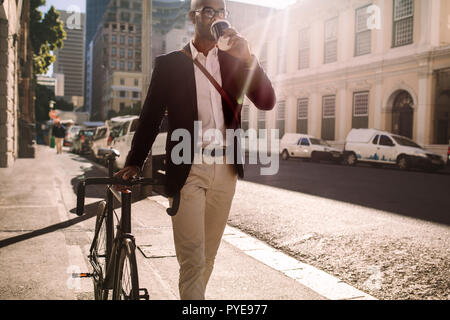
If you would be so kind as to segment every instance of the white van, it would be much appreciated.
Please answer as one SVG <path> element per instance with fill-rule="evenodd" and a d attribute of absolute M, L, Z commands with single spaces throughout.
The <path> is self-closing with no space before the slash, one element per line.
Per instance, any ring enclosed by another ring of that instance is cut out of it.
<path fill-rule="evenodd" d="M 330 146 L 326 141 L 319 139 L 313 136 L 302 134 L 286 133 L 280 142 L 280 152 L 282 160 L 287 160 L 291 157 L 295 157 L 317 161 L 326 160 L 331 161 L 340 162 L 342 158 L 342 152 L 339 150 Z"/>
<path fill-rule="evenodd" d="M 404 137 L 387 132 L 374 129 L 352 129 L 346 139 L 344 150 L 344 159 L 348 165 L 354 165 L 358 162 L 362 162 L 371 163 L 377 165 L 384 164 L 397 165 L 400 169 L 405 170 L 414 167 L 419 167 L 429 169 L 441 169 L 445 165 L 442 156 L 424 149 L 409 138 Z"/>
<path fill-rule="evenodd" d="M 117 128 L 113 131 L 117 132 L 111 144 L 111 148 L 118 150 L 121 156 L 116 161 L 116 167 L 120 169 L 124 167 L 127 156 L 131 148 L 131 144 L 136 130 L 139 123 L 139 116 L 124 116 L 111 119 L 111 126 Z M 164 162 L 166 151 L 167 127 L 166 122 L 167 120 L 165 116 L 160 132 L 158 135 L 152 147 L 152 158 L 153 168 L 159 168 Z"/>

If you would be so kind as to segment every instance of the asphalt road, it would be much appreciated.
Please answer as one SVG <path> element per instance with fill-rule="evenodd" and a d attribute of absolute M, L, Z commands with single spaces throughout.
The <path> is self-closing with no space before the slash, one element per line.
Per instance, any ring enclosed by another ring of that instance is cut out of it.
<path fill-rule="evenodd" d="M 392 168 L 375 168 L 363 165 L 354 167 L 325 163 L 310 163 L 295 159 L 280 162 L 280 172 L 274 176 L 260 176 L 260 166 L 246 165 L 246 179 L 239 181 L 229 220 L 230 225 L 256 237 L 302 261 L 334 275 L 340 279 L 380 299 L 450 299 L 450 196 L 450 172 L 430 173 L 415 171 L 405 172 Z"/>
<path fill-rule="evenodd" d="M 278 174 L 274 176 L 260 176 L 260 166 L 254 165 L 246 165 L 245 180 L 284 189 L 308 194 L 394 213 L 414 218 L 450 225 L 450 169 L 432 173 L 416 170 L 404 172 L 392 167 L 375 167 L 365 164 L 359 164 L 355 167 L 326 163 L 316 163 L 306 162 L 299 159 L 291 159 L 287 161 L 280 160 L 280 169 Z"/>

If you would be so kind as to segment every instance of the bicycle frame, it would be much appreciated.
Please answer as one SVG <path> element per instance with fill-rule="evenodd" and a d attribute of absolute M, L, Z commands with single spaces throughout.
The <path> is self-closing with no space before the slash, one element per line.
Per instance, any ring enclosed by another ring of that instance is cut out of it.
<path fill-rule="evenodd" d="M 78 184 L 77 191 L 77 215 L 81 216 L 84 212 L 85 189 L 87 185 L 108 185 L 106 193 L 106 202 L 101 214 L 97 213 L 97 220 L 94 237 L 90 250 L 89 259 L 94 270 L 94 274 L 80 274 L 80 277 L 94 277 L 94 284 L 98 286 L 103 296 L 104 290 L 113 290 L 116 299 L 117 289 L 122 291 L 121 282 L 124 254 L 128 258 L 131 254 L 131 266 L 134 266 L 131 278 L 133 282 L 133 288 L 138 287 L 138 278 L 135 254 L 136 245 L 134 237 L 131 232 L 131 214 L 132 194 L 131 190 L 122 191 L 120 195 L 114 188 L 115 185 L 122 185 L 131 187 L 137 185 L 161 185 L 165 184 L 164 179 L 153 179 L 135 178 L 131 180 L 124 180 L 114 177 L 113 169 L 115 158 L 119 155 L 117 151 L 113 150 L 104 150 L 105 157 L 108 162 L 108 178 L 89 178 L 82 181 Z M 100 266 L 97 258 L 98 250 L 98 239 L 101 227 L 105 222 L 106 230 L 106 235 L 105 262 L 104 271 Z M 117 230 L 114 237 L 114 197 L 121 203 L 121 216 L 116 226 Z M 132 289 L 130 299 L 141 298 L 148 298 L 147 289 Z M 167 213 L 171 216 L 176 215 L 180 201 L 179 192 L 175 197 L 171 208 L 167 209 Z M 142 290 L 146 293 L 143 296 L 138 293 Z"/>

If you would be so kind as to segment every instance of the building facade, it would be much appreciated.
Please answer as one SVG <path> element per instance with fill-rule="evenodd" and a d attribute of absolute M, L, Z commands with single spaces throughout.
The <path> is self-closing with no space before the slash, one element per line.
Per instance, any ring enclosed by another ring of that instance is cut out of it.
<path fill-rule="evenodd" d="M 450 137 L 450 30 L 448 18 L 450 14 L 450 3 L 445 0 L 347 0 L 338 1 L 318 0 L 313 2 L 305 1 L 290 7 L 243 32 L 272 80 L 277 94 L 277 107 L 269 113 L 260 112 L 246 99 L 243 110 L 243 128 L 255 128 L 280 129 L 280 136 L 287 132 L 308 133 L 342 146 L 349 131 L 353 128 L 377 128 L 409 137 L 431 149 L 445 150 Z"/>
<path fill-rule="evenodd" d="M 33 65 L 31 44 L 29 34 L 30 12 L 29 1 L 0 1 L 0 168 L 10 167 L 18 157 L 27 158 L 35 156 L 34 122 L 35 120 L 34 109 L 32 78 Z"/>
<path fill-rule="evenodd" d="M 110 113 L 120 111 L 141 102 L 143 81 L 142 77 L 143 69 L 143 43 L 149 43 L 149 39 L 143 39 L 143 35 L 150 37 L 150 32 L 143 32 L 143 19 L 146 15 L 145 11 L 151 10 L 143 0 L 117 0 L 109 3 L 104 14 L 102 22 L 99 26 L 93 40 L 91 51 L 92 55 L 92 68 L 88 71 L 93 74 L 89 83 L 92 88 L 90 93 L 92 116 L 98 120 L 105 120 Z"/>
<path fill-rule="evenodd" d="M 59 10 L 61 19 L 64 23 L 64 30 L 66 31 L 67 37 L 64 41 L 64 45 L 62 49 L 56 50 L 55 54 L 56 58 L 54 65 L 54 73 L 64 74 L 64 99 L 69 102 L 74 104 L 75 107 L 80 107 L 84 105 L 84 61 L 85 57 L 84 53 L 85 47 L 85 42 L 84 38 L 85 34 L 85 14 L 78 12 L 68 12 L 63 10 Z"/>

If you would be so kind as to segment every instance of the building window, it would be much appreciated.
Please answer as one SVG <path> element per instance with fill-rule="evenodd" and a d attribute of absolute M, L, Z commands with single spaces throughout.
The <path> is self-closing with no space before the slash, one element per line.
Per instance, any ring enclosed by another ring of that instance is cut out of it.
<path fill-rule="evenodd" d="M 353 98 L 353 111 L 352 128 L 358 129 L 361 128 L 368 128 L 369 105 L 369 92 L 358 92 L 354 93 Z"/>
<path fill-rule="evenodd" d="M 370 17 L 367 11 L 369 5 L 363 7 L 356 10 L 355 33 L 355 56 L 359 56 L 371 53 L 371 31 L 368 27 L 367 21 Z"/>
<path fill-rule="evenodd" d="M 132 95 L 132 97 L 136 99 L 139 98 L 139 92 L 133 92 Z"/>
<path fill-rule="evenodd" d="M 327 140 L 335 140 L 335 120 L 336 98 L 335 94 L 330 96 L 323 96 L 322 107 L 322 139 Z"/>
<path fill-rule="evenodd" d="M 338 32 L 338 17 L 325 21 L 325 36 L 324 59 L 324 64 L 332 63 L 337 61 L 337 52 L 338 36 L 337 38 Z"/>
<path fill-rule="evenodd" d="M 302 98 L 298 100 L 298 104 L 297 123 L 297 133 L 307 134 L 308 130 L 308 113 L 309 99 L 307 98 Z"/>
<path fill-rule="evenodd" d="M 112 35 L 111 38 L 111 42 L 113 43 L 117 43 L 117 36 L 116 35 Z"/>
<path fill-rule="evenodd" d="M 116 60 L 113 60 L 112 59 L 111 64 L 112 69 L 116 69 L 117 68 L 117 64 Z"/>
<path fill-rule="evenodd" d="M 121 35 L 120 36 L 120 44 L 125 44 L 125 36 Z"/>
<path fill-rule="evenodd" d="M 134 40 L 133 37 L 129 37 L 128 39 L 128 43 L 129 45 L 133 45 Z"/>
<path fill-rule="evenodd" d="M 123 111 L 125 108 L 125 103 L 120 103 L 120 111 Z"/>
<path fill-rule="evenodd" d="M 109 39 L 109 35 L 105 34 L 104 37 L 104 42 L 107 43 Z"/>
<path fill-rule="evenodd" d="M 286 109 L 286 105 L 285 101 L 281 101 L 278 103 L 277 110 L 277 124 L 276 126 L 279 131 L 279 136 L 281 139 L 284 135 L 285 131 L 285 127 Z"/>
<path fill-rule="evenodd" d="M 128 63 L 128 70 L 131 71 L 133 70 L 133 63 L 134 62 L 130 61 Z"/>
<path fill-rule="evenodd" d="M 141 38 L 142 37 L 138 36 L 136 38 L 136 44 L 140 44 L 141 42 Z"/>
<path fill-rule="evenodd" d="M 128 58 L 131 58 L 129 59 L 133 58 L 133 51 L 134 50 L 130 49 L 128 51 Z"/>
<path fill-rule="evenodd" d="M 136 64 L 136 71 L 141 71 L 141 64 L 142 63 L 138 62 Z"/>
<path fill-rule="evenodd" d="M 258 123 L 258 129 L 265 129 L 266 127 L 266 112 L 262 110 L 258 109 L 257 113 Z"/>
<path fill-rule="evenodd" d="M 123 0 L 121 0 L 120 3 L 120 8 L 124 8 L 126 9 L 130 8 L 130 4 L 129 1 Z"/>
<path fill-rule="evenodd" d="M 125 49 L 124 48 L 120 48 L 120 56 L 122 59 L 125 55 Z"/>
<path fill-rule="evenodd" d="M 119 96 L 121 98 L 125 98 L 126 96 L 126 91 L 120 91 Z"/>
<path fill-rule="evenodd" d="M 248 130 L 249 126 L 249 105 L 244 105 L 242 109 L 242 123 L 241 125 L 243 130 L 246 131 Z"/>
<path fill-rule="evenodd" d="M 141 51 L 140 50 L 136 50 L 135 53 L 135 57 L 136 59 L 140 59 L 141 57 Z"/>
<path fill-rule="evenodd" d="M 142 7 L 140 2 L 134 2 L 133 5 L 133 9 L 136 11 L 140 11 Z"/>
<path fill-rule="evenodd" d="M 125 85 L 125 81 L 122 77 L 120 80 L 120 85 L 123 85 L 121 86 Z"/>
<path fill-rule="evenodd" d="M 125 69 L 125 65 L 124 61 L 120 61 L 120 65 L 118 66 L 120 66 L 120 70 L 124 70 Z"/>
<path fill-rule="evenodd" d="M 140 24 L 142 20 L 142 14 L 135 14 L 134 19 L 134 21 L 133 22 L 137 24 Z"/>
<path fill-rule="evenodd" d="M 112 47 L 111 50 L 111 52 L 112 56 L 116 56 L 117 54 L 117 48 L 116 47 Z"/>
<path fill-rule="evenodd" d="M 309 68 L 310 54 L 310 29 L 308 28 L 300 31 L 299 36 L 299 69 L 304 69 Z"/>
<path fill-rule="evenodd" d="M 128 12 L 122 12 L 121 15 L 121 22 L 129 22 L 130 20 L 130 13 Z"/>
<path fill-rule="evenodd" d="M 139 80 L 138 79 L 134 79 L 134 84 L 135 86 L 139 86 Z"/>
<path fill-rule="evenodd" d="M 413 35 L 414 13 L 414 0 L 394 0 L 393 27 L 393 47 L 397 47 L 407 45 L 413 43 Z"/>

